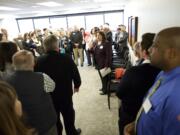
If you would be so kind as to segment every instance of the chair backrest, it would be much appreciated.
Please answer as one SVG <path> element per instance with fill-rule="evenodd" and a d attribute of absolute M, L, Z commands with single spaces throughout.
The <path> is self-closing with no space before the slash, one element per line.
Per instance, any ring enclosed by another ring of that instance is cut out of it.
<path fill-rule="evenodd" d="M 116 68 L 115 71 L 115 79 L 119 79 L 122 78 L 123 74 L 124 76 L 125 69 L 123 68 Z"/>

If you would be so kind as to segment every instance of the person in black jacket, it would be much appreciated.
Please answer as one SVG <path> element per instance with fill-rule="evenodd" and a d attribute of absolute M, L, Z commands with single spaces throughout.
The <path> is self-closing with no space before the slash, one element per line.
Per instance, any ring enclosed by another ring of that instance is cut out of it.
<path fill-rule="evenodd" d="M 117 50 L 119 55 L 123 58 L 124 58 L 124 56 L 125 52 L 129 50 L 128 45 L 128 33 L 126 31 L 126 26 L 124 25 L 119 25 L 120 30 L 119 34 L 117 38 L 119 39 L 117 39 L 118 41 L 117 45 L 118 43 L 118 50 Z"/>
<path fill-rule="evenodd" d="M 109 27 L 109 23 L 105 23 L 103 26 L 103 30 L 105 34 L 106 40 L 109 41 L 112 46 L 113 41 L 113 37 L 112 32 Z"/>
<path fill-rule="evenodd" d="M 151 46 L 153 42 L 153 37 L 154 39 L 155 34 L 151 33 L 147 33 L 142 36 L 141 47 L 141 57 L 145 58 L 144 59 L 143 63 L 141 65 L 132 67 L 126 71 L 120 82 L 119 87 L 117 91 L 117 95 L 118 97 L 121 101 L 121 106 L 119 109 L 119 118 L 120 116 L 119 125 L 119 129 L 120 135 L 123 135 L 123 131 L 126 124 L 130 123 L 135 120 L 136 116 L 138 111 L 141 106 L 143 99 L 147 92 L 154 82 L 157 75 L 160 71 L 161 70 L 151 65 L 149 59 L 149 55 L 148 50 Z"/>
<path fill-rule="evenodd" d="M 45 56 L 40 56 L 37 60 L 37 62 L 35 66 L 35 71 L 38 71 L 46 73 L 48 75 L 55 81 L 56 85 L 55 89 L 51 94 L 56 112 L 58 116 L 57 126 L 58 130 L 58 135 L 62 135 L 62 131 L 63 129 L 62 125 L 60 121 L 60 113 L 62 114 L 64 122 L 66 133 L 66 135 L 79 135 L 81 131 L 80 129 L 76 129 L 74 123 L 75 125 L 75 111 L 74 111 L 72 98 L 73 92 L 78 92 L 81 84 L 81 80 L 79 72 L 77 68 L 77 67 L 73 61 L 68 55 L 59 53 L 59 46 L 57 37 L 54 35 L 50 35 L 44 39 L 44 48 L 46 52 Z M 73 81 L 74 85 L 72 87 L 72 83 Z"/>

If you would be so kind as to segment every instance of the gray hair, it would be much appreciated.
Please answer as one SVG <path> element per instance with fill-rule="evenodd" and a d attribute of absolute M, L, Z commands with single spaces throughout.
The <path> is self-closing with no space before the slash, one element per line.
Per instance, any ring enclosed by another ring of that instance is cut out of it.
<path fill-rule="evenodd" d="M 48 51 L 57 50 L 59 47 L 58 40 L 56 36 L 54 35 L 50 35 L 48 36 L 44 39 L 44 41 L 43 46 L 46 52 Z"/>
<path fill-rule="evenodd" d="M 16 71 L 17 70 L 33 70 L 34 66 L 34 58 L 33 54 L 29 51 L 25 50 L 21 50 L 19 51 L 13 55 L 12 59 L 13 65 Z"/>

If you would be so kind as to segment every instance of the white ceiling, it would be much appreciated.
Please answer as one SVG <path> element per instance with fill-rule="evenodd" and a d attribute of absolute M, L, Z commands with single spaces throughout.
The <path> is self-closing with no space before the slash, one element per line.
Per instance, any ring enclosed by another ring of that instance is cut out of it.
<path fill-rule="evenodd" d="M 38 16 L 55 15 L 68 14 L 77 13 L 88 12 L 101 11 L 116 10 L 120 10 L 124 8 L 125 6 L 130 0 L 104 0 L 104 2 L 95 2 L 95 0 L 0 0 L 0 6 L 2 6 L 14 8 L 18 8 L 20 10 L 14 11 L 9 11 L 1 10 L 0 8 L 0 18 L 2 18 L 2 16 L 12 15 L 18 17 L 27 17 Z M 50 1 L 51 1 L 63 4 L 63 6 L 49 7 L 37 5 L 36 3 L 46 2 Z"/>

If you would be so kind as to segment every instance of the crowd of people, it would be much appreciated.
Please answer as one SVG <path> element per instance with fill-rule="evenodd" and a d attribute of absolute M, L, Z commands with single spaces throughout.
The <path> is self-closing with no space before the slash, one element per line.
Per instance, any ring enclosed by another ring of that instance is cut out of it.
<path fill-rule="evenodd" d="M 77 135 L 81 134 L 81 129 L 75 127 L 75 114 L 72 97 L 74 92 L 78 92 L 81 85 L 81 78 L 78 69 L 79 65 L 83 67 L 86 53 L 88 66 L 94 65 L 98 72 L 101 79 L 102 85 L 101 94 L 107 94 L 108 75 L 102 76 L 100 70 L 111 68 L 112 64 L 113 48 L 123 56 L 128 49 L 128 34 L 124 25 L 119 25 L 116 32 L 114 40 L 110 29 L 107 22 L 103 28 L 94 27 L 89 34 L 84 28 L 79 29 L 76 25 L 72 31 L 65 32 L 63 29 L 57 32 L 50 32 L 47 28 L 43 29 L 44 33 L 43 35 L 40 30 L 28 33 L 25 33 L 23 37 L 14 38 L 14 42 L 8 41 L 8 33 L 5 29 L 1 29 L 0 38 L 0 112 L 0 132 L 3 135 L 9 135 L 13 133 L 19 135 L 62 135 L 63 128 L 60 116 L 62 113 L 66 134 L 69 135 Z M 125 72 L 120 81 L 116 92 L 117 96 L 121 101 L 121 105 L 119 109 L 119 135 L 166 135 L 178 135 L 180 132 L 180 108 L 178 105 L 178 99 L 180 98 L 179 87 L 179 77 L 180 56 L 179 52 L 180 46 L 180 27 L 172 27 L 161 30 L 159 33 L 144 33 L 140 42 L 135 43 L 133 47 L 134 53 L 138 60 L 132 66 L 125 69 Z"/>

